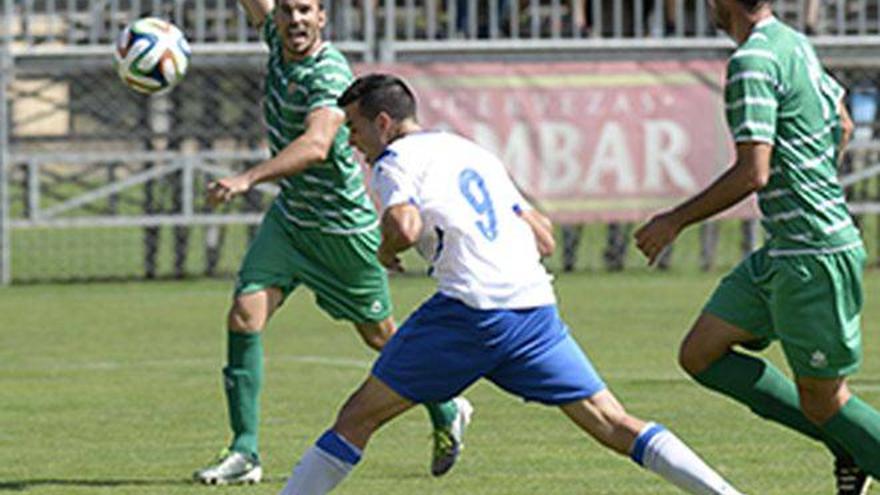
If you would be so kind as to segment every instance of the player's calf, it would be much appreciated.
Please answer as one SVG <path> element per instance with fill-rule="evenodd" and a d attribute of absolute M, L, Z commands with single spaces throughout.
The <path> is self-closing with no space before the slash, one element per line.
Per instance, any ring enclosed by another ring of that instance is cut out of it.
<path fill-rule="evenodd" d="M 643 423 L 633 424 L 633 418 L 629 417 L 624 409 L 613 395 L 607 389 L 599 392 L 589 398 L 561 406 L 562 411 L 582 429 L 606 447 L 622 455 L 627 455 Z"/>

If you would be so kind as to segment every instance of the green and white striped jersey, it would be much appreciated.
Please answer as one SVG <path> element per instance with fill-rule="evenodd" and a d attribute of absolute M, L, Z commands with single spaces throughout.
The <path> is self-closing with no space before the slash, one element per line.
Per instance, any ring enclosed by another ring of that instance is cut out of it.
<path fill-rule="evenodd" d="M 725 91 L 726 115 L 735 142 L 765 142 L 773 145 L 769 183 L 758 194 L 763 224 L 770 236 L 770 255 L 823 254 L 861 246 L 860 234 L 851 219 L 842 189 L 837 179 L 837 158 L 841 134 L 838 104 L 844 96 L 844 90 L 823 68 L 807 38 L 771 16 L 756 24 L 750 36 L 729 58 Z"/>
<path fill-rule="evenodd" d="M 312 111 L 319 108 L 331 108 L 341 111 L 335 101 L 353 80 L 352 72 L 344 56 L 330 43 L 325 42 L 316 53 L 302 60 L 287 63 L 283 58 L 282 41 L 270 13 L 263 27 L 263 37 L 269 48 L 269 55 L 264 90 L 263 110 L 268 132 L 270 150 L 273 156 L 304 133 L 306 117 Z M 352 149 L 348 143 L 349 133 L 347 127 L 342 126 L 337 133 L 328 157 L 324 162 L 312 165 L 303 172 L 280 180 L 281 192 L 274 202 L 287 219 L 299 228 L 314 229 L 333 234 L 355 234 L 374 229 L 378 224 L 376 213 L 364 185 L 362 170 L 354 158 Z"/>

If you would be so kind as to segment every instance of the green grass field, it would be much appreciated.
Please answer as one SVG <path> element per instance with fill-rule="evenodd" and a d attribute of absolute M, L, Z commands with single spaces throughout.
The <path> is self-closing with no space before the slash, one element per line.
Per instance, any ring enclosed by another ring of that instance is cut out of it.
<path fill-rule="evenodd" d="M 314 308 L 310 294 L 300 293 L 289 301 L 266 331 L 267 363 L 262 444 L 267 481 L 255 487 L 211 488 L 189 483 L 190 472 L 208 461 L 226 443 L 226 414 L 219 373 L 225 351 L 224 318 L 231 285 L 226 282 L 204 282 L 21 286 L 0 290 L 0 492 L 63 494 L 99 493 L 130 494 L 278 493 L 295 460 L 330 423 L 338 406 L 363 378 L 373 357 L 347 325 L 331 322 Z M 674 362 L 678 341 L 719 275 L 642 273 L 612 275 L 588 273 L 559 277 L 557 287 L 564 316 L 610 386 L 633 414 L 666 423 L 747 494 L 810 495 L 832 493 L 831 458 L 818 445 L 754 417 L 743 408 L 700 388 L 684 377 Z M 378 433 L 357 470 L 337 491 L 341 494 L 423 495 L 436 494 L 672 494 L 677 492 L 627 459 L 612 455 L 584 436 L 556 410 L 516 400 L 485 382 L 466 393 L 477 408 L 461 463 L 445 478 L 432 480 L 428 474 L 429 438 L 427 415 L 419 408 Z M 865 340 L 866 362 L 853 387 L 874 405 L 880 405 L 879 273 L 870 273 L 866 282 Z M 393 280 L 398 319 L 403 317 L 433 290 L 431 280 L 414 277 Z"/>

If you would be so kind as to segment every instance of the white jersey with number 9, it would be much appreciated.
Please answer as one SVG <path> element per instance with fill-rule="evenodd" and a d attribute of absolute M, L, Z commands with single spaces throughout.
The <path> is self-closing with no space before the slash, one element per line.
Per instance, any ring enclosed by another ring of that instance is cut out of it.
<path fill-rule="evenodd" d="M 533 232 L 517 212 L 531 208 L 516 188 L 500 160 L 487 150 L 461 136 L 444 132 L 419 132 L 404 136 L 390 144 L 374 165 L 372 185 L 379 199 L 381 212 L 394 205 L 410 203 L 419 209 L 424 225 L 416 249 L 431 265 L 430 273 L 437 279 L 439 292 L 479 309 L 515 309 L 554 304 L 555 300 L 550 277 L 541 263 Z"/>

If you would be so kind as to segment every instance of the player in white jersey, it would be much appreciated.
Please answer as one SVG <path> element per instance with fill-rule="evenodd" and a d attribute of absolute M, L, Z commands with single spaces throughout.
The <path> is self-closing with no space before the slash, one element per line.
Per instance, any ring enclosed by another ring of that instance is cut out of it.
<path fill-rule="evenodd" d="M 423 226 L 416 247 L 420 254 L 432 263 L 431 273 L 438 283 L 438 291 L 477 309 L 527 308 L 555 304 L 555 299 L 548 274 L 539 261 L 532 231 L 516 211 L 496 211 L 496 205 L 509 205 L 523 213 L 526 202 L 509 179 L 505 168 L 498 158 L 483 148 L 458 135 L 442 132 L 421 131 L 412 133 L 390 145 L 375 162 L 373 186 L 383 206 L 411 202 L 419 209 Z M 497 256 L 500 247 L 506 255 Z M 488 188 L 490 183 L 493 187 L 491 197 Z"/>
<path fill-rule="evenodd" d="M 522 198 L 499 159 L 467 139 L 448 133 L 423 131 L 415 119 L 415 96 L 399 78 L 378 74 L 358 78 L 338 100 L 345 110 L 352 141 L 374 167 L 373 189 L 380 201 L 383 239 L 377 254 L 380 262 L 392 269 L 400 268 L 399 253 L 414 246 L 432 264 L 432 275 L 438 280 L 438 292 L 415 311 L 382 351 L 367 380 L 344 405 L 333 427 L 325 432 L 300 460 L 282 493 L 286 495 L 318 495 L 332 490 L 353 469 L 373 432 L 415 404 L 455 397 L 482 376 L 523 399 L 558 406 L 570 419 L 605 446 L 630 458 L 692 494 L 739 494 L 672 433 L 656 423 L 647 423 L 628 414 L 602 381 L 558 315 L 550 277 L 540 263 L 540 254 L 550 254 L 555 247 L 549 221 Z"/>

